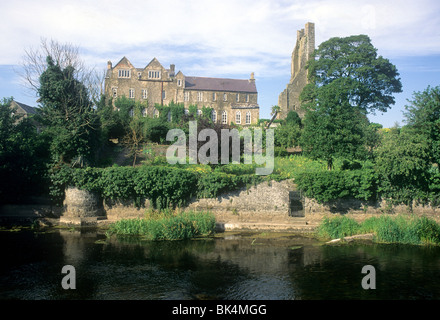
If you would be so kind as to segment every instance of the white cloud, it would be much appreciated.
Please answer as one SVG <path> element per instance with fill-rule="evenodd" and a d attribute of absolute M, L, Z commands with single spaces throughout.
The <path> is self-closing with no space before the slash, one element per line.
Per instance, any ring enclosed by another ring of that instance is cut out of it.
<path fill-rule="evenodd" d="M 216 1 L 206 0 L 191 0 L 183 1 L 169 0 L 153 1 L 149 0 L 105 1 L 65 0 L 17 0 L 1 4 L 3 30 L 0 36 L 0 40 L 8 49 L 0 51 L 0 64 L 18 64 L 25 48 L 31 46 L 38 46 L 41 36 L 79 45 L 94 64 L 102 64 L 105 68 L 105 62 L 110 59 L 116 62 L 125 55 L 138 67 L 144 66 L 155 56 L 164 64 L 173 63 L 185 73 L 229 73 L 247 74 L 253 71 L 262 76 L 272 76 L 277 72 L 289 73 L 289 58 L 296 41 L 296 30 L 303 28 L 305 23 L 309 21 L 316 23 L 316 38 L 317 44 L 331 37 L 365 33 L 370 35 L 374 44 L 384 56 L 417 55 L 440 53 L 440 21 L 438 17 L 439 3 L 434 0 L 407 1 L 403 0 L 366 2 L 362 1 L 336 0 L 332 1 L 312 0 L 305 1 L 229 0 Z M 179 61 L 187 65 L 179 65 Z"/>

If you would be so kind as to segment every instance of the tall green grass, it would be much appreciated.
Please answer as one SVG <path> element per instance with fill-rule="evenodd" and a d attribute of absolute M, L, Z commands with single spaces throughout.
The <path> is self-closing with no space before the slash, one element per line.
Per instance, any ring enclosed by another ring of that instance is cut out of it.
<path fill-rule="evenodd" d="M 212 213 L 191 211 L 175 214 L 166 212 L 162 215 L 150 215 L 142 219 L 122 219 L 110 225 L 107 231 L 107 236 L 116 235 L 120 235 L 141 236 L 150 240 L 182 240 L 192 238 L 199 235 L 212 234 L 215 230 L 215 218 Z"/>
<path fill-rule="evenodd" d="M 426 217 L 408 216 L 399 215 L 394 217 L 389 216 L 371 217 L 360 223 L 351 218 L 345 217 L 324 218 L 317 231 L 318 236 L 322 238 L 341 238 L 358 234 L 369 233 L 375 233 L 375 242 L 412 244 L 416 245 L 425 244 L 440 244 L 440 225 L 432 219 Z"/>

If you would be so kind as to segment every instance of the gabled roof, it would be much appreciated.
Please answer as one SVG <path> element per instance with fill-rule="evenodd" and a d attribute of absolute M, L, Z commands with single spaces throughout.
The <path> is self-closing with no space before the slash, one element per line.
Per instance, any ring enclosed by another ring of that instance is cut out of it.
<path fill-rule="evenodd" d="M 131 68 L 135 68 L 134 67 L 128 59 L 124 56 L 113 68 L 115 68 L 119 65 L 122 64 L 120 65 L 124 64 Z"/>
<path fill-rule="evenodd" d="M 36 108 L 30 106 L 16 101 L 15 100 L 10 104 L 14 104 L 14 103 L 19 107 L 23 109 L 27 114 L 36 114 Z"/>
<path fill-rule="evenodd" d="M 145 68 L 147 68 L 151 65 L 155 64 L 160 66 L 163 70 L 164 68 L 159 61 L 155 58 L 153 58 L 147 65 Z"/>
<path fill-rule="evenodd" d="M 221 91 L 238 92 L 257 93 L 256 85 L 254 81 L 238 79 L 216 78 L 200 77 L 185 77 L 185 88 L 191 90 Z"/>

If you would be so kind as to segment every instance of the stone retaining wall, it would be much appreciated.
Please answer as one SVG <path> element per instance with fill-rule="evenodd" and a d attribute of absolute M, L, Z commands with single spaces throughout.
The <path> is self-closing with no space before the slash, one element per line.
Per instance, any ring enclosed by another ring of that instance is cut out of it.
<path fill-rule="evenodd" d="M 385 200 L 375 201 L 364 201 L 356 199 L 344 199 L 332 201 L 323 204 L 319 204 L 316 200 L 308 198 L 304 198 L 304 207 L 306 216 L 312 216 L 316 214 L 398 214 L 396 213 L 404 214 L 408 213 L 418 215 L 425 215 L 435 217 L 440 216 L 440 207 L 434 207 L 428 204 L 424 205 L 419 204 L 414 201 L 412 206 L 400 205 L 392 205 Z"/>
<path fill-rule="evenodd" d="M 285 180 L 280 182 L 274 181 L 264 182 L 252 187 L 229 192 L 222 194 L 215 198 L 199 199 L 194 201 L 188 205 L 187 210 L 205 211 L 209 210 L 215 214 L 218 220 L 229 221 L 242 221 L 255 222 L 264 220 L 269 221 L 281 220 L 289 217 L 289 202 L 291 190 L 295 188 L 292 180 Z"/>
<path fill-rule="evenodd" d="M 210 211 L 215 215 L 218 222 L 225 223 L 270 223 L 274 224 L 293 223 L 302 219 L 308 224 L 318 221 L 325 215 L 332 214 L 345 214 L 361 217 L 383 214 L 407 213 L 430 216 L 440 221 L 440 211 L 438 207 L 425 206 L 414 204 L 412 208 L 403 205 L 395 206 L 390 206 L 386 201 L 370 202 L 353 199 L 344 199 L 321 204 L 310 198 L 302 198 L 292 179 L 279 182 L 275 181 L 264 182 L 252 187 L 225 193 L 215 198 L 203 199 L 194 199 L 182 210 Z M 131 218 L 142 218 L 151 204 L 147 199 L 140 208 L 135 206 L 133 202 L 103 201 L 96 195 L 87 191 L 69 187 L 66 191 L 66 197 L 64 203 L 64 212 L 60 221 L 77 224 L 90 223 L 91 219 L 106 219 L 110 221 Z"/>

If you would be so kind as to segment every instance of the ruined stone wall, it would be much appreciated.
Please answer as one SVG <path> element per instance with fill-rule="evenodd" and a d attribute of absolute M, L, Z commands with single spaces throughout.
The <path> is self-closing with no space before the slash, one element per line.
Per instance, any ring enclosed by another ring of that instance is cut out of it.
<path fill-rule="evenodd" d="M 102 199 L 96 193 L 90 192 L 86 190 L 82 190 L 75 187 L 67 187 L 65 191 L 64 209 L 63 216 L 79 218 L 96 217 L 105 216 L 105 212 L 102 205 Z"/>
<path fill-rule="evenodd" d="M 314 23 L 310 23 L 305 24 L 305 28 L 297 31 L 297 41 L 291 56 L 291 78 L 284 91 L 279 96 L 278 105 L 280 106 L 281 112 L 278 118 L 285 118 L 290 110 L 294 110 L 302 117 L 304 114 L 300 107 L 299 97 L 302 90 L 308 82 L 308 75 L 306 67 L 307 62 L 311 57 L 315 48 L 315 28 Z"/>

